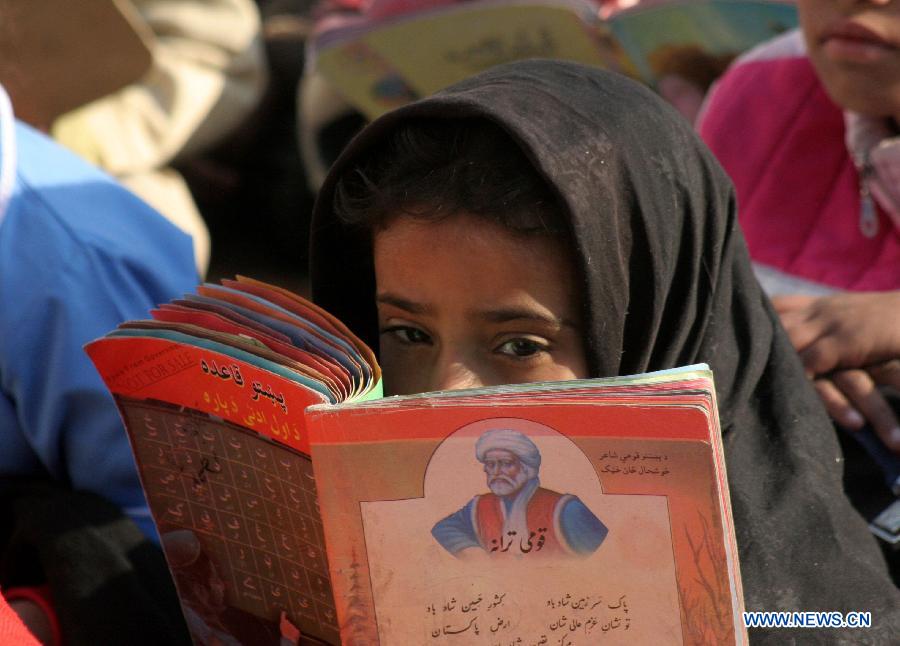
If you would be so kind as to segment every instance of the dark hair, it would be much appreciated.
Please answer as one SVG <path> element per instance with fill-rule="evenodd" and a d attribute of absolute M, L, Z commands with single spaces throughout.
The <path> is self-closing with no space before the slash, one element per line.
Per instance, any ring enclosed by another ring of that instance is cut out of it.
<path fill-rule="evenodd" d="M 484 119 L 460 119 L 456 120 L 420 119 L 407 122 L 395 130 L 338 179 L 335 189 L 333 206 L 336 216 L 345 224 L 373 230 L 387 226 L 393 217 L 404 215 L 425 220 L 438 220 L 460 212 L 467 212 L 499 224 L 515 233 L 562 235 L 568 230 L 557 198 L 512 138 L 498 126 Z"/>

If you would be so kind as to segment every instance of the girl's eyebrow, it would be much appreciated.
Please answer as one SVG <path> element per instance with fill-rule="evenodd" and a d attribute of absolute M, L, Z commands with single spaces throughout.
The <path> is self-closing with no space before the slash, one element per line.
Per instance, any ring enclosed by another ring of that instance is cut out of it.
<path fill-rule="evenodd" d="M 381 293 L 376 296 L 376 302 L 379 303 L 391 305 L 412 314 L 429 314 L 433 309 L 431 306 L 411 301 L 402 297 L 388 293 Z"/>
<path fill-rule="evenodd" d="M 520 320 L 531 321 L 546 324 L 557 328 L 564 327 L 576 328 L 575 323 L 567 319 L 557 317 L 551 314 L 525 308 L 519 308 L 512 307 L 498 309 L 480 310 L 475 313 L 476 317 L 491 323 L 503 323 Z"/>

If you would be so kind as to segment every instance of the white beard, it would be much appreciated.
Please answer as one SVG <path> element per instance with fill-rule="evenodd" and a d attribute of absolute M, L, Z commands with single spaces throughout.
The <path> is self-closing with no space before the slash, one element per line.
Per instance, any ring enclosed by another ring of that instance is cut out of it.
<path fill-rule="evenodd" d="M 522 468 L 514 479 L 506 476 L 498 476 L 488 481 L 488 486 L 492 493 L 498 496 L 508 496 L 516 494 L 528 481 L 532 475 L 530 469 Z"/>
<path fill-rule="evenodd" d="M 515 478 L 510 478 L 506 476 L 498 476 L 487 483 L 491 492 L 507 500 L 512 499 L 512 504 L 507 510 L 504 504 L 504 521 L 503 534 L 514 530 L 519 537 L 527 537 L 528 533 L 527 520 L 527 506 L 535 489 L 539 486 L 537 469 L 524 464 Z"/>

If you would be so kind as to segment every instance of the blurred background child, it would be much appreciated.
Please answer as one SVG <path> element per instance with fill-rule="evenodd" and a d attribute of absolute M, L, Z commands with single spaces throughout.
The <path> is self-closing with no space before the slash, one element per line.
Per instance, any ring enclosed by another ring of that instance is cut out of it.
<path fill-rule="evenodd" d="M 737 61 L 716 86 L 700 120 L 699 131 L 736 183 L 740 220 L 760 282 L 772 297 L 784 324 L 832 418 L 843 428 L 859 430 L 869 423 L 886 449 L 900 454 L 900 423 L 880 386 L 900 387 L 897 338 L 900 327 L 900 60 L 900 2 L 893 0 L 842 2 L 835 0 L 798 0 L 802 28 L 755 49 Z M 850 493 L 870 518 L 895 497 L 890 491 L 876 483 L 850 485 Z M 858 447 L 845 443 L 849 458 L 848 480 L 870 479 L 877 470 L 870 462 L 854 468 Z"/>

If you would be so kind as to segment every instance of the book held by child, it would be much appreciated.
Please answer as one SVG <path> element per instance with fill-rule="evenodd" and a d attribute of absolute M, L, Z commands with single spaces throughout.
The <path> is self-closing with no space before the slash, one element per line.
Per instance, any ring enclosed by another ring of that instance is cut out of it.
<path fill-rule="evenodd" d="M 381 398 L 381 374 L 373 354 L 341 322 L 295 294 L 250 279 L 238 278 L 159 307 L 150 321 L 131 321 L 86 347 L 120 408 L 188 625 L 196 643 L 457 644 L 515 644 L 746 643 L 740 577 L 711 372 L 703 365 L 630 377 L 516 385 Z"/>

